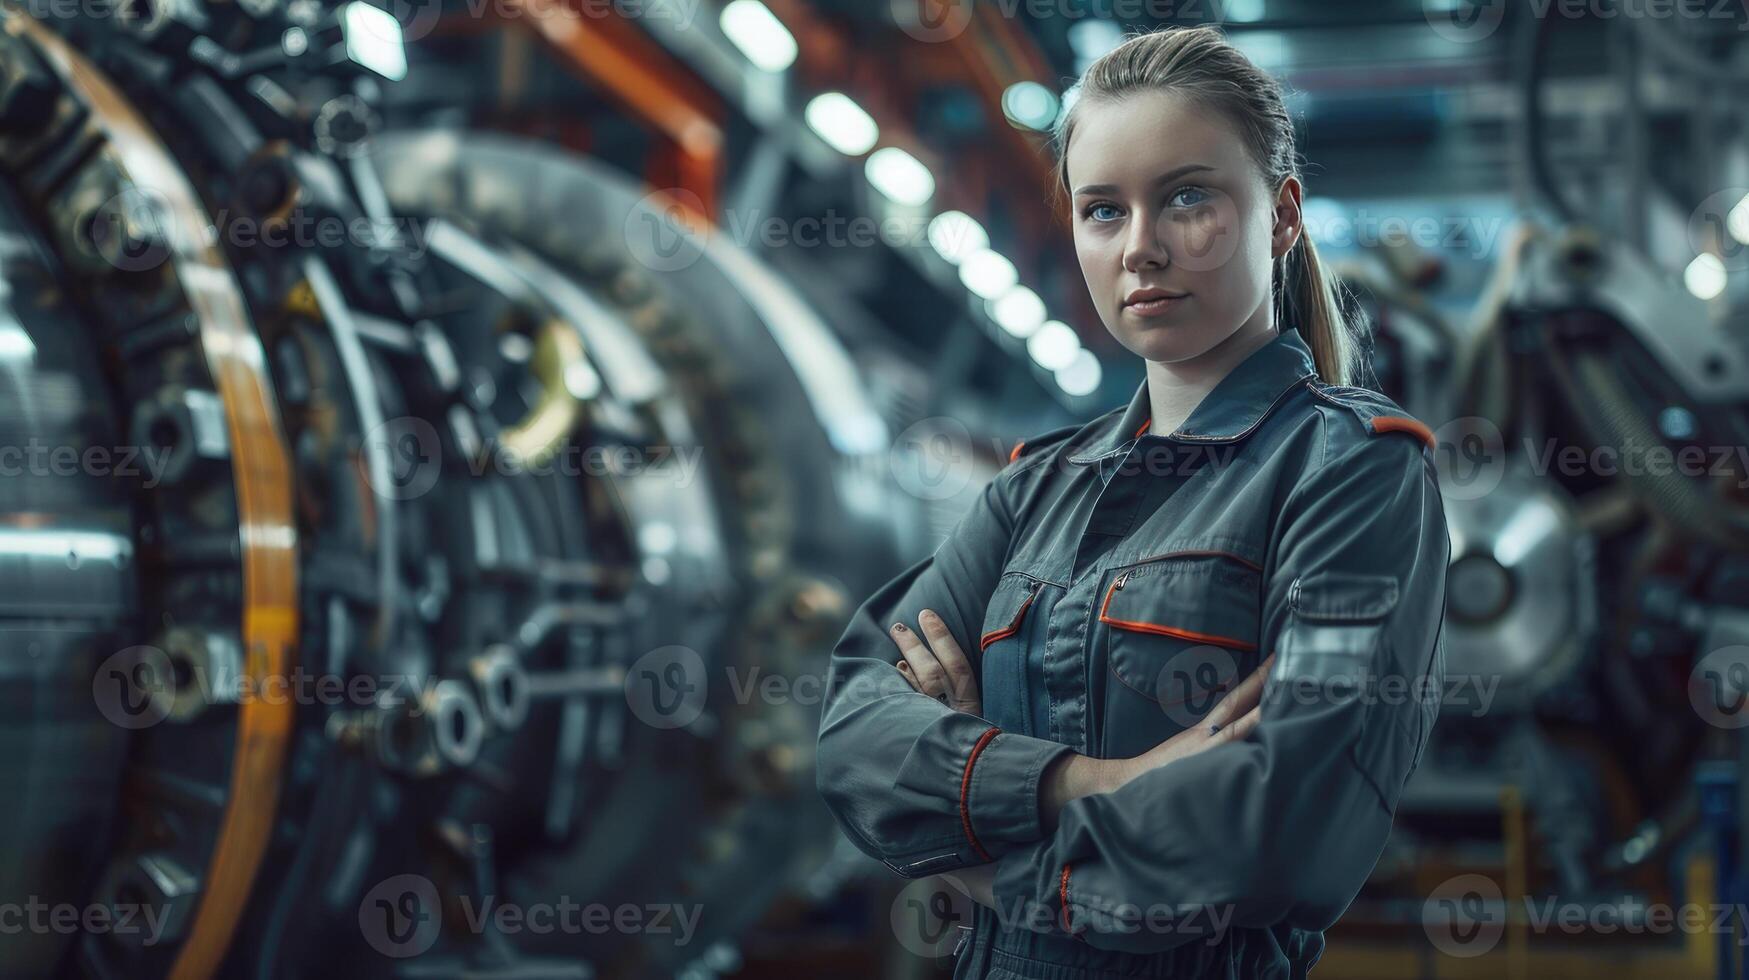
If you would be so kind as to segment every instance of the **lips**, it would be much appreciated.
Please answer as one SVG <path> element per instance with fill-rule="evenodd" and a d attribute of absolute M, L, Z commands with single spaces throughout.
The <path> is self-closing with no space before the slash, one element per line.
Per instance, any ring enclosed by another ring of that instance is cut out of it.
<path fill-rule="evenodd" d="M 1140 289 L 1130 289 L 1130 295 L 1122 298 L 1127 307 L 1129 303 L 1143 303 L 1149 299 L 1180 299 L 1185 296 L 1184 292 L 1175 292 L 1169 289 L 1162 289 L 1156 285 L 1145 285 Z"/>
<path fill-rule="evenodd" d="M 1136 316 L 1152 316 L 1165 313 L 1180 304 L 1188 294 L 1184 293 L 1176 293 L 1156 288 L 1133 291 L 1124 303 L 1124 308 Z"/>
<path fill-rule="evenodd" d="M 1184 297 L 1189 296 L 1188 292 L 1175 292 L 1169 289 L 1160 289 L 1157 284 L 1149 286 L 1130 290 L 1130 296 L 1123 297 L 1123 305 L 1130 306 L 1139 303 L 1146 303 L 1155 299 L 1184 299 Z"/>

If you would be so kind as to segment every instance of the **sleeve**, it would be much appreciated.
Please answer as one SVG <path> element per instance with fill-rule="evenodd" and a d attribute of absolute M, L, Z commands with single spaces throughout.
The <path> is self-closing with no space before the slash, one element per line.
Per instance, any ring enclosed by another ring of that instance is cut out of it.
<path fill-rule="evenodd" d="M 1417 763 L 1437 713 L 1443 677 L 1445 578 L 1451 548 L 1431 454 L 1417 440 L 1388 436 L 1369 439 L 1330 458 L 1289 495 L 1278 526 L 1274 571 L 1266 575 L 1261 624 L 1277 657 L 1262 700 L 1260 724 L 1251 736 L 1144 773 L 1115 792 L 1076 799 L 1063 808 L 1054 835 L 1003 857 L 993 885 L 999 909 L 1021 908 L 1021 921 L 1107 949 L 1158 953 L 1207 934 L 1208 922 L 1246 928 L 1278 925 L 1321 931 L 1338 920 L 1372 871 L 1387 840 L 1399 793 Z"/>
<path fill-rule="evenodd" d="M 976 665 L 978 632 L 1005 561 L 1014 520 L 1008 497 L 1016 466 L 1010 465 L 992 481 L 931 557 L 918 562 L 876 591 L 858 609 L 832 652 L 816 752 L 816 787 L 849 840 L 904 877 L 920 877 L 987 861 L 1042 836 L 1038 800 L 1040 776 L 1050 761 L 1072 750 L 1064 744 L 1000 730 L 983 718 L 953 709 L 911 688 L 895 666 L 901 655 L 887 631 L 895 621 L 915 626 L 921 609 L 935 609 Z"/>

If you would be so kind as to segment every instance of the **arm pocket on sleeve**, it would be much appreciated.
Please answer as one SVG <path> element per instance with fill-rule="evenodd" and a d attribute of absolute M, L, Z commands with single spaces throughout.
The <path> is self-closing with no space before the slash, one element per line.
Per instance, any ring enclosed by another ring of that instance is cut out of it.
<path fill-rule="evenodd" d="M 1290 605 L 1295 613 L 1306 619 L 1319 621 L 1376 620 L 1388 614 L 1395 607 L 1398 597 L 1398 581 L 1393 575 L 1323 571 L 1296 580 L 1290 592 Z"/>
<path fill-rule="evenodd" d="M 1280 677 L 1309 679 L 1337 686 L 1350 681 L 1364 687 L 1384 666 L 1379 648 L 1384 625 L 1398 598 L 1398 581 L 1393 575 L 1325 571 L 1298 578 L 1289 586 L 1289 620 L 1277 647 L 1278 661 L 1275 673 Z"/>
<path fill-rule="evenodd" d="M 1427 668 L 1415 652 L 1398 649 L 1387 627 L 1400 595 L 1397 577 L 1387 574 L 1321 571 L 1296 580 L 1289 589 L 1290 618 L 1280 642 L 1277 675 L 1310 685 L 1329 700 L 1328 709 L 1356 712 L 1360 727 L 1348 748 L 1353 761 L 1388 811 L 1394 813 L 1404 783 L 1416 766 L 1438 710 L 1437 690 L 1429 692 Z"/>

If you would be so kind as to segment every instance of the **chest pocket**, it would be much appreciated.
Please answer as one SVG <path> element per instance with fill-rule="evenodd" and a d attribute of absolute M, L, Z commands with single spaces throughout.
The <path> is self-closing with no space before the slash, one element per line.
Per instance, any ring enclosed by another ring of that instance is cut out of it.
<path fill-rule="evenodd" d="M 1043 583 L 1021 573 L 1008 573 L 1001 577 L 987 607 L 981 634 L 978 641 L 980 694 L 985 719 L 1006 731 L 1028 734 L 1029 692 L 1027 661 L 1030 639 L 1037 617 L 1033 615 Z"/>
<path fill-rule="evenodd" d="M 1131 757 L 1198 723 L 1221 697 L 1253 669 L 1260 660 L 1261 571 L 1235 556 L 1199 552 L 1162 556 L 1116 570 L 1101 602 L 1097 619 L 1106 659 L 1100 751 L 1105 757 Z"/>

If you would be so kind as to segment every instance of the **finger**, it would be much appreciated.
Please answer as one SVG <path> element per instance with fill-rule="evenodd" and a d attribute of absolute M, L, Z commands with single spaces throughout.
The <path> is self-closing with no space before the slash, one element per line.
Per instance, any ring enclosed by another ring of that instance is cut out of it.
<path fill-rule="evenodd" d="M 933 610 L 924 609 L 919 618 L 919 624 L 947 678 L 948 704 L 956 710 L 980 714 L 981 707 L 977 680 L 969 661 L 945 623 Z"/>
<path fill-rule="evenodd" d="M 921 692 L 939 699 L 949 690 L 946 674 L 933 653 L 924 643 L 920 635 L 900 622 L 892 626 L 889 632 L 909 665 Z"/>
<path fill-rule="evenodd" d="M 1251 709 L 1231 724 L 1223 728 L 1210 741 L 1241 741 L 1248 737 L 1257 727 L 1261 719 L 1260 706 Z"/>
<path fill-rule="evenodd" d="M 1269 657 L 1265 658 L 1253 672 L 1211 709 L 1206 717 L 1207 723 L 1225 726 L 1246 712 L 1258 706 L 1276 656 L 1272 653 Z"/>
<path fill-rule="evenodd" d="M 921 689 L 919 684 L 907 661 L 901 658 L 897 665 L 901 674 L 908 683 L 916 690 L 920 691 Z"/>

